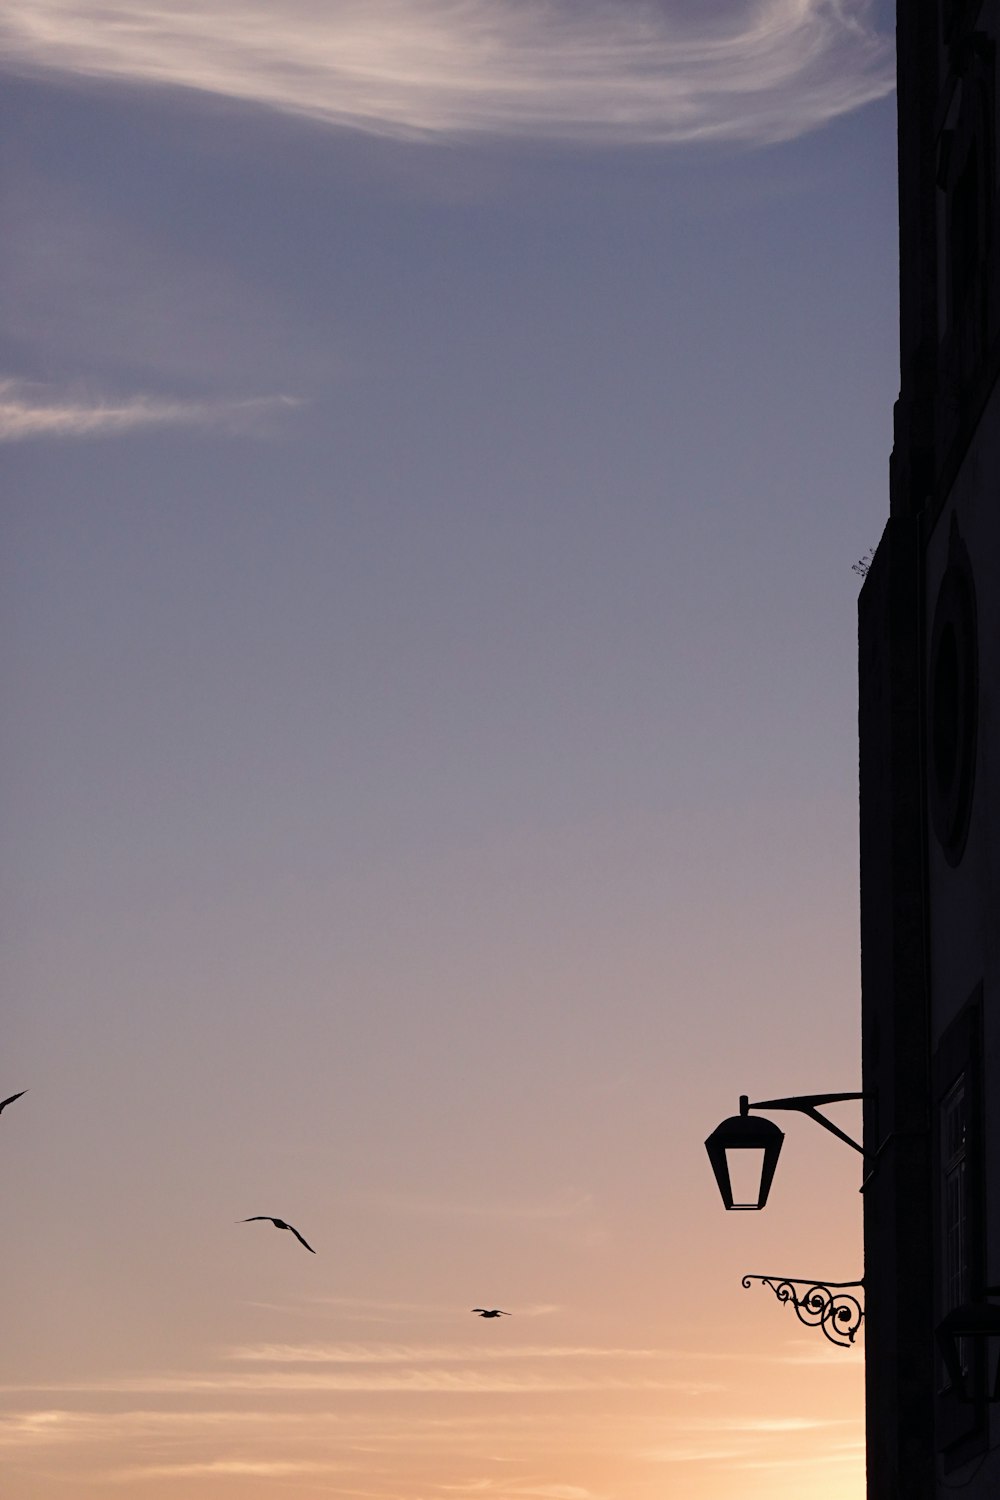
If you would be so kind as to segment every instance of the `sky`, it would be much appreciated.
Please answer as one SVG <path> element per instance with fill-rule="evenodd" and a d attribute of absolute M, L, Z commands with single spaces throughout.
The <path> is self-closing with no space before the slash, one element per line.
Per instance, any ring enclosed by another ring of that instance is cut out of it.
<path fill-rule="evenodd" d="M 738 1100 L 860 1088 L 855 565 L 882 533 L 898 361 L 892 7 L 838 0 L 10 0 L 0 24 L 3 247 L 0 253 L 0 669 L 2 1049 L 0 1140 L 4 1261 L 0 1425 L 5 1500 L 464 1500 L 825 1500 L 863 1500 L 863 1346 L 837 1350 L 744 1273 L 851 1281 L 862 1275 L 858 1157 L 794 1114 L 766 1212 L 725 1214 L 701 1143 Z M 258 1221 L 281 1216 L 316 1250 Z M 856 1134 L 856 1104 L 830 1112 Z"/>

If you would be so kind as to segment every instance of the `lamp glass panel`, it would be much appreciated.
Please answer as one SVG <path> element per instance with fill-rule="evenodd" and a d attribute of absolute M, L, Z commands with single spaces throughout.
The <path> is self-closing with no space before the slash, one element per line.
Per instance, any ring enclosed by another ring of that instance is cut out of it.
<path fill-rule="evenodd" d="M 758 1208 L 764 1165 L 765 1151 L 763 1147 L 730 1147 L 725 1150 L 734 1208 Z"/>

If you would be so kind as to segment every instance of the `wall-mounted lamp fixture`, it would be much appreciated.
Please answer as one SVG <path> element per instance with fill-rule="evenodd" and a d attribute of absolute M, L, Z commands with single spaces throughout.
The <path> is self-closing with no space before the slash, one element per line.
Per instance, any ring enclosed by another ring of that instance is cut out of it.
<path fill-rule="evenodd" d="M 1000 1308 L 984 1302 L 963 1303 L 946 1314 L 935 1330 L 935 1337 L 957 1399 L 966 1404 L 982 1399 L 991 1404 L 1000 1403 Z M 975 1390 L 976 1381 L 969 1376 L 976 1369 L 985 1375 L 985 1392 Z M 1000 1287 L 986 1287 L 983 1294 L 988 1297 L 1000 1297 Z M 972 1344 L 971 1359 L 964 1358 L 962 1345 Z"/>
<path fill-rule="evenodd" d="M 770 1120 L 750 1115 L 748 1096 L 740 1096 L 740 1113 L 722 1121 L 706 1140 L 705 1144 L 724 1205 L 727 1210 L 760 1210 L 765 1206 L 785 1134 Z"/>
<path fill-rule="evenodd" d="M 740 1096 L 740 1113 L 724 1120 L 706 1140 L 705 1144 L 724 1205 L 727 1210 L 759 1210 L 765 1207 L 785 1134 L 769 1120 L 749 1113 L 750 1109 L 793 1110 L 805 1114 L 864 1156 L 863 1146 L 819 1112 L 818 1106 L 863 1098 L 864 1093 L 847 1093 L 801 1096 L 750 1103 L 748 1096 Z"/>
<path fill-rule="evenodd" d="M 854 1092 L 793 1097 L 750 1103 L 748 1096 L 740 1096 L 739 1113 L 722 1121 L 704 1142 L 725 1209 L 730 1210 L 762 1210 L 767 1201 L 785 1134 L 771 1120 L 750 1114 L 750 1109 L 792 1110 L 805 1114 L 865 1157 L 863 1146 L 819 1112 L 819 1106 L 866 1098 L 864 1093 Z M 755 1280 L 770 1287 L 780 1302 L 792 1304 L 800 1321 L 809 1326 L 820 1327 L 830 1342 L 849 1348 L 863 1320 L 863 1281 L 842 1283 L 764 1275 L 744 1276 L 742 1286 L 748 1288 Z M 1000 1308 L 996 1312 L 1000 1333 Z"/>

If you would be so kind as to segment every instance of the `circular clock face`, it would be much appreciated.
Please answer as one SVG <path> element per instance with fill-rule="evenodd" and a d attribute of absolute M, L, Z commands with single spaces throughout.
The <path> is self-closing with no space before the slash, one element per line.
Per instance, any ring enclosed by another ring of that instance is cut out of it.
<path fill-rule="evenodd" d="M 950 864 L 957 865 L 963 856 L 968 831 L 975 776 L 978 709 L 978 663 L 975 595 L 967 551 L 960 541 L 953 521 L 949 561 L 940 585 L 931 632 L 928 687 L 929 795 L 933 829 Z"/>

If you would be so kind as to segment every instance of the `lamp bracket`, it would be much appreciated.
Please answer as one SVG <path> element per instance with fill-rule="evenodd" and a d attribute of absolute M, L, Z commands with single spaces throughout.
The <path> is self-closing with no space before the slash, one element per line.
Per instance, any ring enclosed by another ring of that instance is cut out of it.
<path fill-rule="evenodd" d="M 864 1281 L 838 1283 L 816 1279 L 779 1277 L 766 1275 L 743 1275 L 742 1286 L 747 1290 L 755 1280 L 770 1288 L 779 1302 L 792 1304 L 800 1322 L 810 1327 L 820 1327 L 828 1340 L 838 1347 L 848 1348 L 853 1344 L 864 1317 L 862 1297 Z"/>
<path fill-rule="evenodd" d="M 863 1092 L 847 1092 L 798 1096 L 773 1100 L 757 1101 L 748 1106 L 754 1109 L 788 1109 L 803 1113 L 857 1151 L 865 1157 L 864 1147 L 819 1111 L 818 1106 L 841 1102 L 872 1098 L 871 1094 Z"/>

